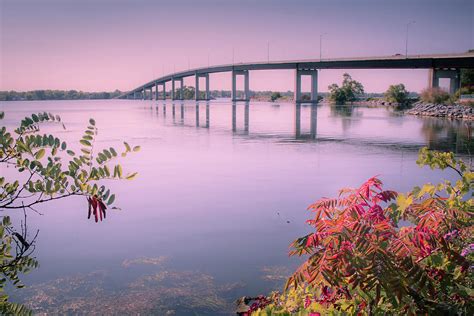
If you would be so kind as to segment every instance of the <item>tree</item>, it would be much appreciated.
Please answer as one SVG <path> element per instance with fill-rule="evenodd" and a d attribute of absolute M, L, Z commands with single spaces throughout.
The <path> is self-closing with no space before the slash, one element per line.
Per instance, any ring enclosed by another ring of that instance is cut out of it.
<path fill-rule="evenodd" d="M 383 189 L 382 182 L 374 176 L 357 189 L 342 189 L 337 198 L 323 198 L 308 207 L 314 216 L 307 222 L 315 231 L 293 241 L 291 255 L 306 256 L 306 260 L 288 280 L 286 293 L 282 295 L 273 294 L 255 314 L 266 315 L 266 311 L 277 311 L 282 314 L 299 311 L 304 315 L 311 313 L 362 315 L 388 314 L 472 315 L 474 311 L 474 275 L 473 271 L 474 255 L 474 201 L 472 194 L 474 175 L 463 161 L 455 159 L 452 153 L 433 152 L 424 147 L 420 152 L 417 164 L 435 169 L 450 169 L 460 177 L 455 183 L 447 181 L 437 184 L 426 184 L 405 194 Z"/>
<path fill-rule="evenodd" d="M 30 237 L 26 221 L 27 212 L 46 202 L 76 196 L 85 197 L 89 206 L 88 219 L 93 214 L 96 222 L 105 218 L 107 206 L 114 202 L 116 196 L 100 182 L 106 179 L 133 179 L 137 173 L 124 174 L 120 164 L 110 165 L 119 155 L 113 147 L 99 150 L 94 146 L 98 130 L 94 119 L 89 119 L 89 125 L 79 142 L 81 146 L 79 155 L 69 148 L 67 143 L 50 134 L 41 134 L 40 126 L 53 123 L 62 124 L 60 117 L 44 112 L 25 117 L 18 128 L 10 132 L 4 125 L 0 130 L 0 167 L 14 169 L 15 175 L 9 177 L 3 174 L 0 178 L 0 209 L 1 213 L 0 232 L 0 314 L 27 314 L 27 309 L 22 306 L 8 301 L 8 296 L 5 292 L 5 287 L 8 281 L 18 288 L 24 287 L 20 280 L 20 275 L 37 267 L 38 263 L 33 255 L 37 233 Z M 7 215 L 7 211 L 23 211 L 24 217 L 19 231 Z M 139 150 L 139 146 L 132 147 L 125 142 L 122 157 Z M 4 113 L 0 111 L 0 119 L 4 119 Z"/>
<path fill-rule="evenodd" d="M 343 78 L 342 86 L 340 88 L 337 84 L 333 84 L 328 87 L 330 94 L 329 99 L 334 102 L 338 104 L 343 104 L 347 102 L 352 102 L 356 100 L 357 95 L 360 95 L 364 93 L 363 85 L 359 82 L 353 79 L 348 73 L 344 73 Z"/>
<path fill-rule="evenodd" d="M 281 96 L 280 92 L 273 92 L 271 95 L 271 101 L 273 102 L 280 98 L 281 98 Z"/>
<path fill-rule="evenodd" d="M 474 69 L 461 69 L 461 86 L 464 87 L 470 87 L 474 86 Z"/>
<path fill-rule="evenodd" d="M 403 104 L 407 102 L 409 93 L 405 88 L 404 84 L 399 84 L 397 85 L 390 85 L 388 89 L 385 93 L 385 99 L 389 102 L 393 102 L 401 104 Z"/>

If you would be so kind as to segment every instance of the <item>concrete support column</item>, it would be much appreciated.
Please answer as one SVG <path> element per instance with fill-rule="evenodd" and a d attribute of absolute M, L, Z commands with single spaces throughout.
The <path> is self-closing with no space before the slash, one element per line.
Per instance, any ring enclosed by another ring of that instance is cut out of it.
<path fill-rule="evenodd" d="M 153 87 L 154 86 L 150 87 L 150 100 L 153 100 Z"/>
<path fill-rule="evenodd" d="M 155 100 L 158 100 L 159 99 L 158 94 L 159 96 L 158 89 L 158 84 L 156 81 L 155 86 Z"/>
<path fill-rule="evenodd" d="M 163 89 L 163 93 L 162 100 L 166 100 L 166 82 L 163 82 L 162 85 Z"/>
<path fill-rule="evenodd" d="M 206 91 L 205 96 L 206 100 L 210 100 L 211 96 L 210 93 L 210 89 L 209 74 L 207 73 L 205 77 L 206 79 Z"/>
<path fill-rule="evenodd" d="M 199 94 L 200 94 L 199 87 L 199 79 L 200 77 L 196 72 L 195 77 L 195 100 L 198 101 L 200 99 Z"/>
<path fill-rule="evenodd" d="M 232 101 L 248 101 L 250 100 L 249 79 L 249 71 L 247 70 L 233 70 L 232 73 Z M 244 77 L 244 97 L 242 98 L 238 98 L 237 93 L 237 76 L 239 75 L 243 75 Z"/>
<path fill-rule="evenodd" d="M 133 99 L 136 99 L 136 91 L 134 91 L 133 95 Z"/>
<path fill-rule="evenodd" d="M 450 79 L 449 91 L 447 91 L 451 94 L 454 94 L 460 87 L 460 79 L 461 75 L 460 73 L 460 69 L 430 69 L 429 74 L 429 87 L 433 88 L 435 87 L 439 87 L 439 79 L 444 78 Z"/>
<path fill-rule="evenodd" d="M 175 80 L 173 77 L 171 80 L 171 100 L 175 100 Z"/>
<path fill-rule="evenodd" d="M 145 100 L 146 98 L 146 93 L 145 88 L 143 88 L 142 93 L 142 99 Z"/>
<path fill-rule="evenodd" d="M 295 83 L 294 98 L 295 102 L 299 102 L 318 103 L 318 69 L 295 69 Z M 311 89 L 310 100 L 302 100 L 301 82 L 301 78 L 306 75 L 311 77 Z"/>

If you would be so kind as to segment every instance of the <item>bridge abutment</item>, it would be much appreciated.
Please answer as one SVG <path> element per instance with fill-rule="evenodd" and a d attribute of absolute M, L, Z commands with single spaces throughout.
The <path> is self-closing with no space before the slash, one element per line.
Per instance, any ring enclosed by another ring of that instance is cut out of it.
<path fill-rule="evenodd" d="M 439 86 L 439 79 L 445 78 L 450 79 L 450 83 L 449 92 L 450 94 L 454 94 L 460 87 L 460 69 L 441 69 L 431 68 L 429 72 L 429 87 L 434 88 Z"/>
<path fill-rule="evenodd" d="M 247 70 L 232 70 L 232 101 L 248 101 L 250 100 L 249 79 L 249 71 Z M 244 78 L 244 94 L 243 98 L 238 98 L 237 93 L 237 76 L 238 76 L 243 74 Z"/>
<path fill-rule="evenodd" d="M 318 103 L 318 69 L 295 69 L 295 84 L 294 97 L 294 101 L 298 103 L 304 102 L 311 103 Z M 311 76 L 311 92 L 309 100 L 303 100 L 303 94 L 302 96 L 301 86 L 302 76 Z"/>

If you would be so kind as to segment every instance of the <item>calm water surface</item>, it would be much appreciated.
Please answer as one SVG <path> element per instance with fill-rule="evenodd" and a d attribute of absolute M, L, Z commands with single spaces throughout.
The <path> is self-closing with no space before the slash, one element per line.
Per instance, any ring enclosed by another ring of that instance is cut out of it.
<path fill-rule="evenodd" d="M 135 181 L 107 183 L 118 195 L 116 203 L 122 210 L 110 211 L 105 221 L 98 224 L 87 219 L 87 204 L 85 198 L 73 198 L 44 205 L 40 210 L 44 215 L 29 214 L 30 230 L 40 229 L 37 252 L 41 267 L 25 278 L 29 288 L 13 293 L 14 300 L 25 302 L 37 312 L 68 314 L 127 314 L 188 315 L 192 311 L 200 315 L 232 315 L 233 301 L 240 296 L 264 293 L 281 287 L 289 273 L 298 265 L 298 259 L 287 257 L 289 242 L 309 231 L 304 221 L 311 215 L 305 209 L 310 203 L 323 196 L 334 196 L 341 187 L 358 185 L 371 176 L 379 175 L 389 189 L 408 191 L 416 184 L 454 177 L 450 172 L 436 172 L 418 167 L 415 162 L 419 148 L 425 145 L 435 149 L 452 150 L 467 158 L 474 149 L 472 126 L 464 122 L 404 116 L 386 108 L 313 106 L 296 107 L 289 103 L 239 103 L 233 106 L 229 101 L 193 102 L 172 102 L 110 100 L 104 101 L 0 102 L 1 110 L 6 112 L 5 124 L 13 128 L 19 120 L 30 113 L 45 111 L 60 115 L 67 128 L 46 125 L 45 130 L 54 132 L 73 147 L 79 147 L 77 142 L 91 117 L 96 119 L 99 130 L 97 147 L 120 147 L 122 140 L 143 147 L 139 153 L 129 156 L 123 163 L 125 169 L 140 172 Z"/>

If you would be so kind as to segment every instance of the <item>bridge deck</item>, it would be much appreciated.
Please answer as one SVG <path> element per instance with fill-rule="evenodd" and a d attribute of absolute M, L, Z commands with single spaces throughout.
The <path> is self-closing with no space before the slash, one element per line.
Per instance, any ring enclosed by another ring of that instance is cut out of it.
<path fill-rule="evenodd" d="M 223 72 L 229 72 L 235 70 L 262 70 L 315 69 L 421 69 L 444 68 L 474 68 L 474 53 L 466 53 L 462 54 L 428 55 L 415 55 L 406 57 L 402 55 L 375 57 L 343 58 L 333 59 L 310 59 L 283 61 L 261 62 L 237 63 L 197 68 L 178 72 L 157 78 L 138 87 L 120 96 L 121 97 L 153 87 L 157 82 L 158 84 L 169 81 L 173 78 L 182 78 L 196 75 Z"/>

